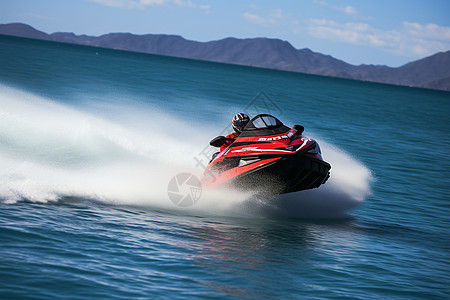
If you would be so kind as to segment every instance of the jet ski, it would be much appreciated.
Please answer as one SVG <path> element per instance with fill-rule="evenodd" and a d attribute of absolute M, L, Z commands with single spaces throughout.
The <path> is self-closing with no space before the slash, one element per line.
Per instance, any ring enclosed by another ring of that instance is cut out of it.
<path fill-rule="evenodd" d="M 330 175 L 331 165 L 322 159 L 320 147 L 316 141 L 303 135 L 304 127 L 300 125 L 295 125 L 291 128 L 284 125 L 280 120 L 269 114 L 259 114 L 249 121 L 239 136 L 223 151 L 215 154 L 209 163 L 202 177 L 202 187 L 209 187 L 230 186 L 234 188 L 245 190 L 254 190 L 276 194 L 288 193 L 316 188 L 325 183 Z M 228 139 L 223 136 L 219 136 L 210 141 L 210 146 L 219 147 L 225 144 Z"/>

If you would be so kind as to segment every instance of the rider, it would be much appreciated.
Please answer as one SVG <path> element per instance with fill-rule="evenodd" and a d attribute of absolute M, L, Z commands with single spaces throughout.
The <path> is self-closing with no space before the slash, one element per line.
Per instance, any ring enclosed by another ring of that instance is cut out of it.
<path fill-rule="evenodd" d="M 235 132 L 232 133 L 226 136 L 227 141 L 220 147 L 220 152 L 221 152 L 226 149 L 229 145 L 233 143 L 236 138 L 242 133 L 242 131 L 247 124 L 250 120 L 249 116 L 247 114 L 243 113 L 238 113 L 233 117 L 232 122 L 232 126 Z"/>

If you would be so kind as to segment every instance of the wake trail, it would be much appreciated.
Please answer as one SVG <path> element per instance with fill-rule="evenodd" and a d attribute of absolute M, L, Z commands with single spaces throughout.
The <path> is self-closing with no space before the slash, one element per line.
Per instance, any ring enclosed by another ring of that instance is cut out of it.
<path fill-rule="evenodd" d="M 197 165 L 194 158 L 202 152 L 210 139 L 222 131 L 213 124 L 202 124 L 196 127 L 191 125 L 189 121 L 157 110 L 135 105 L 105 104 L 105 114 L 89 111 L 82 107 L 70 107 L 33 94 L 6 86 L 1 86 L 0 97 L 2 104 L 0 108 L 0 198 L 2 202 L 13 203 L 24 200 L 42 203 L 58 201 L 65 197 L 77 197 L 124 205 L 136 205 L 210 215 L 237 216 L 258 216 L 272 214 L 298 217 L 311 216 L 326 212 L 347 211 L 354 208 L 370 194 L 371 171 L 350 156 L 330 144 L 320 141 L 325 159 L 332 164 L 331 179 L 319 189 L 273 197 L 262 197 L 253 193 L 244 193 L 232 190 L 203 190 L 200 200 L 191 207 L 179 208 L 169 200 L 167 192 L 168 183 L 176 174 L 188 172 L 200 178 L 204 169 Z M 102 107 L 96 106 L 98 112 Z"/>

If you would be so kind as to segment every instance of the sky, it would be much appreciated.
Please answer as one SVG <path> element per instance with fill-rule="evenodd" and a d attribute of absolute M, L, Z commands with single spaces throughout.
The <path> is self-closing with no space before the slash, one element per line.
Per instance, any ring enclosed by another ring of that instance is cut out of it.
<path fill-rule="evenodd" d="M 187 39 L 205 42 L 229 37 L 246 38 L 262 37 L 275 38 L 288 41 L 297 49 L 309 48 L 313 51 L 325 54 L 355 65 L 364 64 L 379 64 L 394 67 L 437 53 L 450 50 L 450 0 L 280 0 L 276 1 L 252 0 L 92 0 L 0 0 L 0 24 L 20 22 L 28 24 L 39 30 L 47 33 L 60 32 L 72 32 L 76 34 L 99 35 L 111 32 L 128 32 L 136 34 L 173 34 L 180 35 Z"/>

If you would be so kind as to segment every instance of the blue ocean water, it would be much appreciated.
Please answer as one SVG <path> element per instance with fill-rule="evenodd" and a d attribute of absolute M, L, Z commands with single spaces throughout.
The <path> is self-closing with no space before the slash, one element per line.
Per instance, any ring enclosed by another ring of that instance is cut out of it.
<path fill-rule="evenodd" d="M 448 299 L 450 295 L 449 233 L 450 217 L 449 195 L 450 93 L 244 67 L 0 36 L 0 299 L 92 299 L 137 298 L 152 299 L 201 298 L 224 299 L 256 298 L 299 299 Z M 230 130 L 230 119 L 236 113 L 244 110 L 253 115 L 259 112 L 273 113 L 289 126 L 297 123 L 305 126 L 305 134 L 319 140 L 325 160 L 332 164 L 331 179 L 321 188 L 283 197 L 263 198 L 234 191 L 203 191 L 200 199 L 192 207 L 182 208 L 171 203 L 167 193 L 168 182 L 178 173 L 187 172 L 200 176 L 210 150 L 207 146 L 210 138 Z"/>

